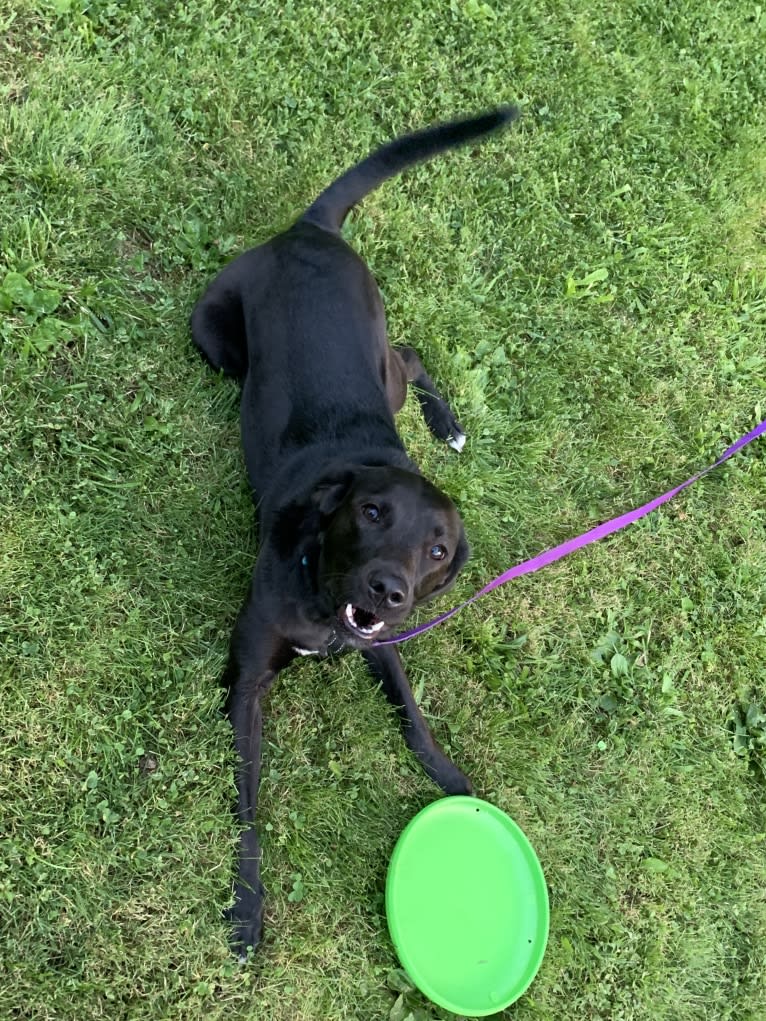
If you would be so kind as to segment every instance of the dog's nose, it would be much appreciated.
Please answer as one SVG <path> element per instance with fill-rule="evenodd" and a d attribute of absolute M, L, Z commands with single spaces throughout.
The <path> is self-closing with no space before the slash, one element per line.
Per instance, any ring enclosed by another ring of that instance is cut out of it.
<path fill-rule="evenodd" d="M 384 605 L 389 609 L 397 609 L 406 602 L 406 584 L 402 579 L 384 571 L 375 571 L 370 574 L 368 582 L 369 594 L 378 606 Z"/>

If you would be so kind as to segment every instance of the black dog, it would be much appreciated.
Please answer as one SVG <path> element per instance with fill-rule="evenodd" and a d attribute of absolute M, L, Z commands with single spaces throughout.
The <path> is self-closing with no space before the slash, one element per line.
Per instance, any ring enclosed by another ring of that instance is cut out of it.
<path fill-rule="evenodd" d="M 262 929 L 263 890 L 259 876 L 260 853 L 254 825 L 259 778 L 263 699 L 278 673 L 296 656 L 359 649 L 390 702 L 399 709 L 405 740 L 432 779 L 448 794 L 470 793 L 470 783 L 435 742 L 415 702 L 395 647 L 374 644 L 400 626 L 414 606 L 449 589 L 469 554 L 462 524 L 452 501 L 422 477 L 406 454 L 393 420 L 405 400 L 407 381 L 414 383 L 429 429 L 459 450 L 466 437 L 412 349 L 389 347 L 381 298 L 373 276 L 338 233 L 349 210 L 367 193 L 408 165 L 491 132 L 517 117 L 515 108 L 504 108 L 475 118 L 438 126 L 389 143 L 334 182 L 289 230 L 232 261 L 212 283 L 192 313 L 193 340 L 213 366 L 242 381 L 241 430 L 248 477 L 258 504 L 261 546 L 247 599 L 235 626 L 224 680 L 229 690 L 227 706 L 241 763 L 238 779 L 238 814 L 242 825 L 239 870 L 231 912 L 236 949 L 257 945 Z"/>

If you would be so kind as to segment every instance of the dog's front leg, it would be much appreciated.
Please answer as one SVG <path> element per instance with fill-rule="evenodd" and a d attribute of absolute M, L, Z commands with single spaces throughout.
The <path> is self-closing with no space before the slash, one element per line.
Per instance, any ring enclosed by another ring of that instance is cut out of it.
<path fill-rule="evenodd" d="M 428 428 L 436 438 L 446 441 L 448 445 L 458 452 L 462 450 L 466 440 L 465 433 L 448 404 L 436 387 L 433 381 L 426 371 L 417 353 L 410 347 L 395 348 L 404 365 L 408 382 L 412 383 Z"/>
<path fill-rule="evenodd" d="M 289 662 L 293 655 L 287 646 L 253 620 L 252 607 L 245 607 L 236 628 L 224 681 L 229 689 L 226 707 L 234 733 L 235 746 L 239 757 L 237 777 L 237 814 L 241 827 L 239 847 L 238 875 L 235 883 L 233 904 L 226 914 L 233 927 L 231 938 L 232 948 L 243 960 L 249 946 L 254 949 L 260 940 L 262 931 L 264 890 L 260 880 L 260 850 L 255 821 L 259 782 L 263 717 L 262 702 L 281 668 Z"/>
<path fill-rule="evenodd" d="M 398 711 L 405 741 L 420 761 L 428 776 L 448 794 L 472 794 L 471 782 L 452 762 L 435 740 L 426 721 L 418 707 L 406 676 L 398 651 L 390 646 L 382 646 L 378 648 L 362 651 L 373 678 L 379 682 L 388 700 Z"/>

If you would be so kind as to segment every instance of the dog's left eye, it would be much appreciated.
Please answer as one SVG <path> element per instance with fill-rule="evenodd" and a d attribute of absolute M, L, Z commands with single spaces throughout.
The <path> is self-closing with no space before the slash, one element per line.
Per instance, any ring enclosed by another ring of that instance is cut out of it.
<path fill-rule="evenodd" d="M 362 508 L 362 512 L 366 519 L 372 522 L 378 522 L 380 519 L 380 510 L 375 504 L 365 504 Z"/>
<path fill-rule="evenodd" d="M 437 560 L 442 560 L 447 556 L 447 551 L 445 547 L 440 544 L 432 546 L 429 552 L 432 559 Z"/>

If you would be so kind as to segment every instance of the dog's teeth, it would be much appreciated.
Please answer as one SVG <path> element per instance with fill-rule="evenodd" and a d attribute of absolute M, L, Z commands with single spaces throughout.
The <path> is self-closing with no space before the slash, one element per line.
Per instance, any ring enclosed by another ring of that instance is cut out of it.
<path fill-rule="evenodd" d="M 447 442 L 450 447 L 459 453 L 462 451 L 466 441 L 466 434 L 459 432 L 454 437 L 450 437 Z"/>
<path fill-rule="evenodd" d="M 376 633 L 385 626 L 385 621 L 378 621 L 374 624 L 369 626 L 364 626 L 357 623 L 354 617 L 354 608 L 353 604 L 347 604 L 344 609 L 344 615 L 347 622 L 352 629 L 365 637 L 370 636 Z"/>
<path fill-rule="evenodd" d="M 382 627 L 383 629 L 385 621 L 378 621 L 373 625 L 367 626 L 369 627 L 356 626 L 358 631 L 366 636 L 370 636 L 378 632 Z"/>

